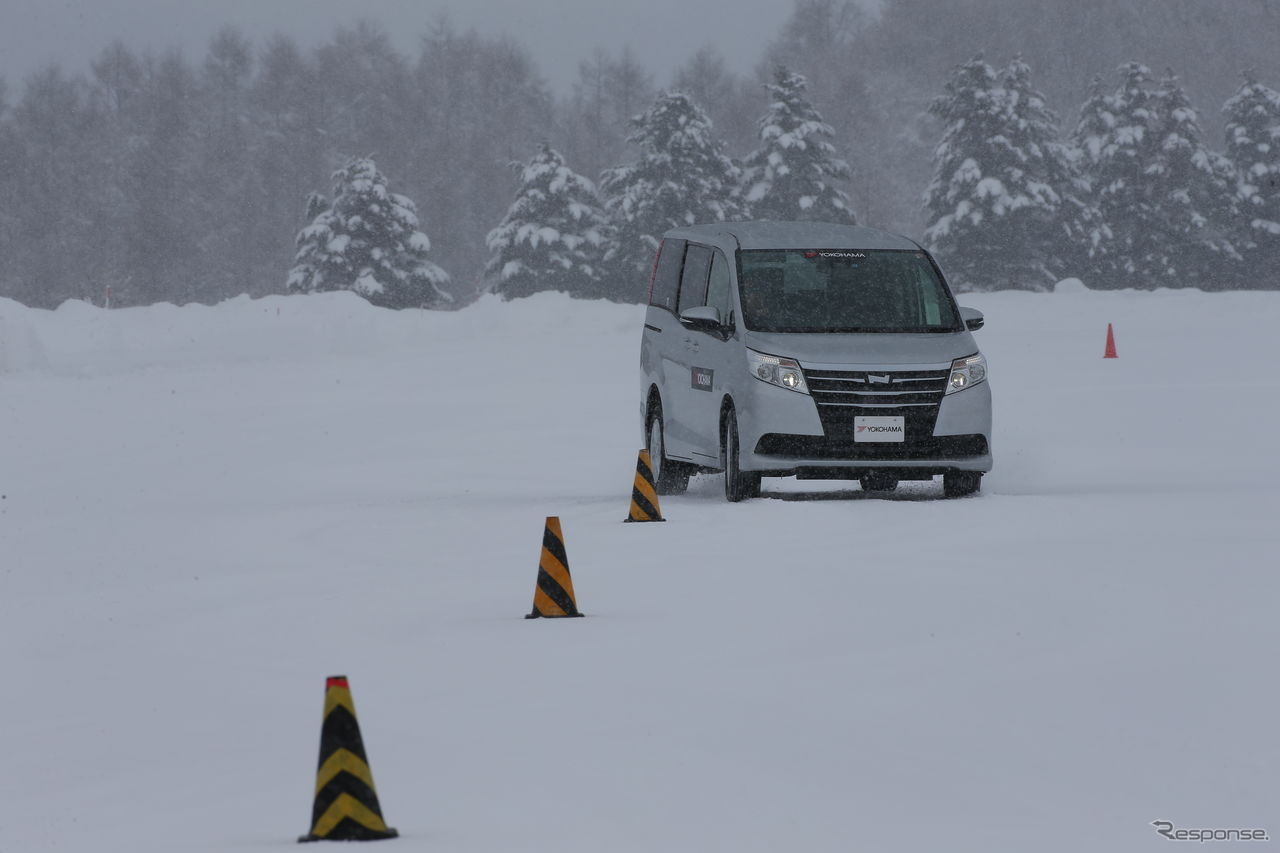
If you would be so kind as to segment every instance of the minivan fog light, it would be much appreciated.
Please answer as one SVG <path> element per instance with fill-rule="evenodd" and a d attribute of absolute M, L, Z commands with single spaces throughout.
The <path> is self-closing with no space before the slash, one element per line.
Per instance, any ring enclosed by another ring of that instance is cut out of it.
<path fill-rule="evenodd" d="M 790 390 L 805 394 L 809 393 L 802 369 L 795 360 L 757 352 L 748 348 L 746 351 L 748 359 L 750 372 L 762 381 Z"/>
<path fill-rule="evenodd" d="M 950 394 L 962 390 L 985 380 L 987 372 L 985 357 L 980 354 L 976 354 L 971 356 L 954 360 L 951 366 L 951 370 L 945 393 Z"/>

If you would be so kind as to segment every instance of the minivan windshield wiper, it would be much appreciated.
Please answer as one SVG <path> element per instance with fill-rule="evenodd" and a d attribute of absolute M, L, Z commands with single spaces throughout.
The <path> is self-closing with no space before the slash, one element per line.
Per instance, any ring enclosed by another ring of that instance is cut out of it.
<path fill-rule="evenodd" d="M 791 249 L 787 250 L 743 250 L 739 252 L 740 286 L 744 324 L 748 329 L 764 332 L 808 333 L 953 333 L 962 329 L 955 304 L 929 260 L 922 252 L 893 250 Z"/>

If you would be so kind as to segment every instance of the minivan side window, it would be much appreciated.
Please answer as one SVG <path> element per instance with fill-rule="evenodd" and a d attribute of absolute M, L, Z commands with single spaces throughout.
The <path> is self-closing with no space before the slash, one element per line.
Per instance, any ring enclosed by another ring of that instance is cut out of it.
<path fill-rule="evenodd" d="M 674 313 L 676 307 L 681 268 L 685 251 L 686 241 L 678 239 L 664 239 L 660 245 L 655 273 L 649 297 L 649 304 L 663 308 Z"/>
<path fill-rule="evenodd" d="M 712 255 L 711 249 L 697 245 L 690 245 L 687 250 L 678 301 L 679 313 L 689 308 L 706 305 L 707 281 Z"/>
<path fill-rule="evenodd" d="M 719 310 L 722 323 L 727 323 L 732 307 L 732 302 L 730 284 L 730 267 L 722 251 L 716 250 L 713 255 L 707 293 L 706 304 Z"/>

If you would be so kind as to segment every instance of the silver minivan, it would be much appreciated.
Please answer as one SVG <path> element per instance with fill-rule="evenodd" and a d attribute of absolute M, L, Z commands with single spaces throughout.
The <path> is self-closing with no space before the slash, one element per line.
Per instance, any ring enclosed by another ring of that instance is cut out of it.
<path fill-rule="evenodd" d="M 723 470 L 725 497 L 732 502 L 759 495 L 762 476 L 859 480 L 864 490 L 888 492 L 903 480 L 930 480 L 941 475 L 944 494 L 954 497 L 978 492 L 983 474 L 992 469 L 991 402 L 986 363 L 970 333 L 984 325 L 981 312 L 958 306 L 933 258 L 914 240 L 868 228 L 824 223 L 760 221 L 691 226 L 670 230 L 662 238 L 652 273 L 641 351 L 641 420 L 659 494 L 683 493 L 692 473 Z"/>

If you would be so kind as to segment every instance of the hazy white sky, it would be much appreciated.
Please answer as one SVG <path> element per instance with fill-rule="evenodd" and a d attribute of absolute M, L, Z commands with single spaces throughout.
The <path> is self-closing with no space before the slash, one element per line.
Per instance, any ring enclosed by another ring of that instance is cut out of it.
<path fill-rule="evenodd" d="M 672 70 L 705 44 L 715 45 L 734 71 L 748 72 L 790 13 L 793 0 L 0 0 L 0 74 L 8 80 L 11 99 L 19 92 L 23 77 L 56 59 L 68 70 L 81 71 L 109 43 L 117 38 L 136 49 L 181 47 L 190 60 L 200 60 L 211 35 L 223 24 L 234 24 L 256 40 L 279 31 L 308 48 L 329 38 L 337 26 L 365 17 L 382 23 L 402 52 L 415 52 L 419 36 L 444 12 L 457 28 L 495 35 L 505 32 L 526 46 L 555 90 L 565 92 L 576 77 L 577 66 L 597 45 L 613 52 L 629 44 L 637 57 L 654 73 L 656 84 L 667 85 Z"/>

